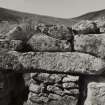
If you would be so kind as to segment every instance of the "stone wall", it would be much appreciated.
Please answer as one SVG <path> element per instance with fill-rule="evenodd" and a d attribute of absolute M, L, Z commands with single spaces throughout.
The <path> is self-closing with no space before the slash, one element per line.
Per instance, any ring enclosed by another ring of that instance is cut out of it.
<path fill-rule="evenodd" d="M 87 22 L 89 23 L 82 26 L 85 26 L 81 29 L 76 26 L 76 30 L 74 26 L 73 29 L 68 27 L 56 25 L 40 25 L 42 24 L 36 26 L 30 31 L 34 30 L 32 35 L 23 34 L 24 29 L 27 34 L 27 30 L 20 25 L 11 30 L 6 35 L 4 39 L 0 39 L 0 97 L 0 105 L 58 105 L 104 105 L 105 99 L 105 79 L 104 75 L 105 71 L 105 34 L 100 32 L 98 27 L 92 22 Z M 95 31 L 93 30 L 95 26 Z M 29 29 L 28 32 L 29 34 Z M 78 30 L 78 35 L 77 33 Z"/>
<path fill-rule="evenodd" d="M 30 91 L 28 99 L 28 103 L 31 104 L 39 104 L 43 105 L 41 104 L 47 105 L 45 104 L 52 105 L 68 105 L 68 104 L 72 105 L 76 105 L 78 101 L 79 95 L 79 86 L 78 84 L 79 78 L 80 77 L 76 76 L 77 77 L 65 74 L 55 74 L 43 73 L 40 73 L 31 75 L 32 77 L 31 81 L 30 82 L 29 91 Z"/>

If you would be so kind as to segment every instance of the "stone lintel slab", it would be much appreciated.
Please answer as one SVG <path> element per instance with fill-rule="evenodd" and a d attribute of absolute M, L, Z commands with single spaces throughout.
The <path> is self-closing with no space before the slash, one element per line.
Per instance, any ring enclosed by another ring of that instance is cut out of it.
<path fill-rule="evenodd" d="M 0 55 L 0 66 L 1 70 L 7 71 L 10 70 L 16 72 L 37 72 L 41 70 L 43 72 L 50 72 L 67 73 L 71 73 L 76 74 L 78 75 L 79 73 L 82 74 L 96 75 L 100 75 L 104 71 L 105 67 L 105 63 L 102 59 L 92 56 L 88 54 L 86 54 L 75 52 L 33 52 L 21 53 L 14 51 L 10 51 L 12 52 L 7 52 Z"/>

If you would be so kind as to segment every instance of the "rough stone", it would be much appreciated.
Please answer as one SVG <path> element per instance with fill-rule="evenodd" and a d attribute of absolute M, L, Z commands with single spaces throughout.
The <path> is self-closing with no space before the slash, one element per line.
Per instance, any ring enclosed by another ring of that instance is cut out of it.
<path fill-rule="evenodd" d="M 62 82 L 72 82 L 70 81 L 74 82 L 79 80 L 79 76 L 75 76 L 67 75 L 67 76 L 63 78 Z"/>
<path fill-rule="evenodd" d="M 78 99 L 78 95 L 77 97 L 66 95 L 64 97 L 60 97 L 62 96 L 56 94 L 50 93 L 48 96 L 48 97 L 39 96 L 38 98 L 38 95 L 33 94 L 33 96 L 31 93 L 29 100 L 28 101 L 28 105 L 40 105 L 44 104 L 47 105 L 45 104 L 50 105 L 77 105 Z"/>
<path fill-rule="evenodd" d="M 68 89 L 70 90 L 64 89 L 64 94 L 69 95 L 79 95 L 79 89 Z"/>
<path fill-rule="evenodd" d="M 100 27 L 99 30 L 100 28 L 100 33 L 105 33 L 105 27 Z"/>
<path fill-rule="evenodd" d="M 34 70 L 33 69 L 34 73 L 36 69 L 37 72 L 37 70 L 48 71 L 68 73 L 74 73 L 91 74 L 99 74 L 103 73 L 105 67 L 105 63 L 102 59 L 98 58 L 95 57 L 88 54 L 86 54 L 75 52 L 58 53 L 56 52 L 51 53 L 47 52 L 38 52 L 32 53 L 34 52 L 27 52 L 29 53 L 24 53 L 19 56 L 19 61 L 25 69 L 29 69 L 32 73 L 32 67 Z"/>
<path fill-rule="evenodd" d="M 87 97 L 85 101 L 84 105 L 104 105 L 105 103 L 105 82 L 101 81 L 103 82 L 99 81 L 101 82 L 97 82 L 93 81 L 94 82 L 91 82 L 88 84 Z"/>
<path fill-rule="evenodd" d="M 25 86 L 29 86 L 30 85 L 31 77 L 31 73 L 24 73 L 23 76 L 25 82 Z"/>
<path fill-rule="evenodd" d="M 97 24 L 97 26 L 100 30 L 100 33 L 105 33 L 105 19 L 100 19 L 100 18 L 94 22 L 98 23 Z"/>
<path fill-rule="evenodd" d="M 61 40 L 50 37 L 44 34 L 38 33 L 40 34 L 36 34 L 32 36 L 28 42 L 28 44 L 31 48 L 33 51 L 71 51 L 71 47 L 70 43 L 66 40 Z"/>
<path fill-rule="evenodd" d="M 90 35 L 79 35 L 81 36 L 77 35 L 76 35 L 74 39 L 75 39 L 74 44 L 74 48 L 77 52 L 78 51 L 86 53 L 89 53 L 102 58 L 105 58 L 105 34 L 93 34 L 95 35 L 92 34 Z"/>
<path fill-rule="evenodd" d="M 67 27 L 63 25 L 42 25 L 38 24 L 40 25 L 36 26 L 36 30 L 40 30 L 38 31 L 41 32 L 47 35 L 57 39 L 66 40 L 72 40 L 73 36 L 73 34 L 72 29 Z"/>
<path fill-rule="evenodd" d="M 50 80 L 48 79 L 50 74 L 46 73 L 40 73 L 38 74 L 33 76 L 32 78 L 35 80 L 41 81 L 42 82 L 46 82 Z"/>
<path fill-rule="evenodd" d="M 10 70 L 14 70 L 15 72 L 22 69 L 22 65 L 19 61 L 18 59 L 19 53 L 15 51 L 9 52 L 5 51 L 7 52 L 4 51 L 2 52 L 0 52 L 0 67 L 1 69 L 0 70 L 8 70 L 6 71 Z"/>
<path fill-rule="evenodd" d="M 56 101 L 57 100 L 53 100 L 48 103 L 48 105 L 77 105 L 78 99 L 76 97 L 70 96 L 66 96 L 62 98 Z"/>
<path fill-rule="evenodd" d="M 42 73 L 38 73 L 37 75 L 33 75 L 32 78 L 36 81 L 43 82 L 47 84 L 52 84 L 61 82 L 63 77 L 65 76 L 62 74 L 56 74 Z"/>
<path fill-rule="evenodd" d="M 14 50 L 19 51 L 23 49 L 23 44 L 21 40 L 11 40 L 11 41 L 3 39 L 0 39 L 0 50 L 5 49 L 10 50 Z"/>
<path fill-rule="evenodd" d="M 32 78 L 36 76 L 37 76 L 38 73 L 36 72 L 34 73 L 30 73 L 31 78 Z"/>
<path fill-rule="evenodd" d="M 64 75 L 62 74 L 51 74 L 49 77 L 49 81 L 53 82 L 51 83 L 56 83 L 61 82 Z"/>
<path fill-rule="evenodd" d="M 63 83 L 63 88 L 67 89 L 74 88 L 78 88 L 78 84 L 71 82 L 67 83 Z"/>
<path fill-rule="evenodd" d="M 68 105 L 77 105 L 78 101 L 78 97 L 71 96 L 65 95 L 67 96 L 64 96 L 62 100 L 60 100 L 61 105 L 65 105 L 63 104 Z"/>
<path fill-rule="evenodd" d="M 33 104 L 37 103 L 38 104 L 43 104 L 48 102 L 48 97 L 42 96 L 40 96 L 36 94 L 34 94 L 30 92 L 29 95 L 29 99 Z"/>
<path fill-rule="evenodd" d="M 48 101 L 48 98 L 46 97 L 36 97 L 34 96 L 29 99 L 34 103 L 43 104 L 43 103 Z"/>
<path fill-rule="evenodd" d="M 62 97 L 60 95 L 54 94 L 50 93 L 52 94 L 49 94 L 48 98 L 52 100 L 60 100 Z"/>
<path fill-rule="evenodd" d="M 104 72 L 105 64 L 104 60 L 95 57 L 88 54 L 86 54 L 75 52 L 68 52 L 64 53 L 54 52 L 51 53 L 47 52 L 35 52 L 19 53 L 15 51 L 10 51 L 12 52 L 7 52 L 0 55 L 0 66 L 1 70 L 11 70 L 25 72 L 35 72 L 39 71 L 48 72 L 59 72 L 68 73 L 72 73 L 91 74 L 98 74 L 98 75 Z"/>
<path fill-rule="evenodd" d="M 40 85 L 35 84 L 31 83 L 29 87 L 29 90 L 32 92 L 36 93 L 40 93 L 41 92 L 41 88 Z"/>
<path fill-rule="evenodd" d="M 75 26 L 72 27 L 74 31 L 75 29 L 76 33 L 74 34 L 96 34 L 94 33 L 98 34 L 99 32 L 99 28 L 98 28 L 96 23 L 92 21 L 87 20 L 83 20 L 79 22 L 73 25 Z"/>
<path fill-rule="evenodd" d="M 104 29 L 105 25 L 105 19 L 102 19 L 100 18 L 98 19 L 94 22 L 98 25 L 96 26 L 100 28 L 101 27 L 103 27 Z"/>
<path fill-rule="evenodd" d="M 62 89 L 61 89 L 58 87 L 52 85 L 48 85 L 47 88 L 48 91 L 51 92 L 52 92 L 58 95 L 63 95 L 63 93 Z"/>

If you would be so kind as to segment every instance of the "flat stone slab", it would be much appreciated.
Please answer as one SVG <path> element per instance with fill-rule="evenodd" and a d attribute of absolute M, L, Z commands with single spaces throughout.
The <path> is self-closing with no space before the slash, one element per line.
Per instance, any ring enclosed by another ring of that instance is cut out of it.
<path fill-rule="evenodd" d="M 103 72 L 105 68 L 105 63 L 102 59 L 98 58 L 95 57 L 88 54 L 86 54 L 75 52 L 35 52 L 19 53 L 15 51 L 10 51 L 12 52 L 7 52 L 0 55 L 0 66 L 1 70 L 10 70 L 22 72 L 38 72 L 36 71 L 51 72 L 72 73 L 79 74 L 77 73 L 86 74 L 99 74 L 103 73 Z"/>
<path fill-rule="evenodd" d="M 75 52 L 64 52 L 66 53 L 54 52 L 51 53 L 47 52 L 35 52 L 37 53 L 31 52 L 27 52 L 29 53 L 24 53 L 19 56 L 19 62 L 22 64 L 24 68 L 32 70 L 31 69 L 31 68 L 36 69 L 38 69 L 46 71 L 51 71 L 60 72 L 71 73 L 71 72 L 75 73 L 92 74 L 99 74 L 103 72 L 105 67 L 105 63 L 104 61 L 100 59 L 95 57 L 88 54 L 86 54 Z"/>
<path fill-rule="evenodd" d="M 92 34 L 90 35 L 76 35 L 74 39 L 74 48 L 77 52 L 78 51 L 86 53 L 89 53 L 102 58 L 105 58 L 105 34 Z"/>

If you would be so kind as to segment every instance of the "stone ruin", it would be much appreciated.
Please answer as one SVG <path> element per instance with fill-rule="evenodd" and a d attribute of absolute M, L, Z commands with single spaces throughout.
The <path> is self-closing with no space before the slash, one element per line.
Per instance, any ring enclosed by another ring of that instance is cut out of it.
<path fill-rule="evenodd" d="M 0 105 L 105 105 L 105 67 L 105 33 L 98 34 L 100 33 L 96 31 L 92 31 L 95 33 L 88 32 L 90 31 L 84 28 L 86 33 L 81 33 L 75 35 L 72 29 L 64 26 L 50 25 L 38 25 L 34 27 L 35 33 L 30 37 L 28 36 L 29 40 L 26 40 L 27 36 L 21 37 L 23 34 L 22 30 L 12 30 L 4 39 L 0 39 L 0 96 Z M 95 28 L 95 30 L 97 29 L 99 28 Z"/>

